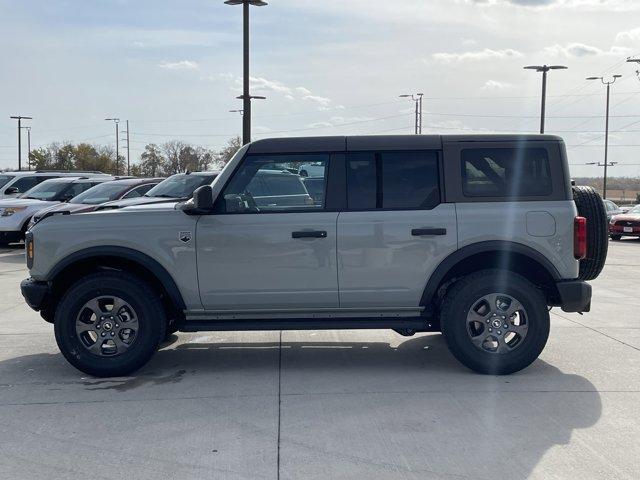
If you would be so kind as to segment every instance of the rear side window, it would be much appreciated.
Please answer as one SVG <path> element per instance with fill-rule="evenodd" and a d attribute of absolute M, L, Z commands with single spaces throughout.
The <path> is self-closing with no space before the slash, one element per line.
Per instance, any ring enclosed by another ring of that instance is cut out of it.
<path fill-rule="evenodd" d="M 544 196 L 552 194 L 551 170 L 547 150 L 543 148 L 492 148 L 476 149 L 463 149 L 461 155 L 463 192 L 466 197 L 513 197 Z"/>
<path fill-rule="evenodd" d="M 32 188 L 46 179 L 46 177 L 29 176 L 25 176 L 16 180 L 11 186 L 17 188 L 19 193 L 23 193 L 27 191 Z"/>
<path fill-rule="evenodd" d="M 438 158 L 437 153 L 429 151 L 413 152 L 385 152 L 375 153 L 371 152 L 349 154 L 347 164 L 348 208 L 354 210 L 388 209 L 393 210 L 429 209 L 437 206 L 440 200 Z"/>

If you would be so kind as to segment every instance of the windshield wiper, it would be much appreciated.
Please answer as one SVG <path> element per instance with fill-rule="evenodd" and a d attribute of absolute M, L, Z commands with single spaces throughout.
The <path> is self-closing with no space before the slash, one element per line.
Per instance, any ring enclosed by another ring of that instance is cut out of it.
<path fill-rule="evenodd" d="M 149 198 L 180 198 L 173 195 L 165 194 L 158 194 L 160 195 L 155 195 L 152 197 Z"/>

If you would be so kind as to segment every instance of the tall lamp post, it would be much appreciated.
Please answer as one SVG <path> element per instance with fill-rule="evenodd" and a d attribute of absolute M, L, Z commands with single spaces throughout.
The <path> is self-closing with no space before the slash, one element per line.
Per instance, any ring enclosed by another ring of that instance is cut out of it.
<path fill-rule="evenodd" d="M 116 168 L 115 175 L 118 175 L 119 171 L 119 125 L 120 119 L 118 118 L 106 118 L 105 121 L 110 121 L 114 122 L 115 126 L 116 140 L 115 145 L 116 143 Z"/>
<path fill-rule="evenodd" d="M 615 83 L 617 79 L 622 77 L 622 75 L 617 74 L 612 76 L 611 80 L 607 81 L 602 77 L 589 77 L 585 80 L 600 80 L 606 87 L 606 110 L 605 133 L 605 140 L 604 165 L 600 165 L 604 167 L 603 192 L 603 198 L 606 199 L 607 191 L 607 168 L 616 164 L 614 163 L 608 163 L 608 147 L 609 125 L 610 97 L 610 86 Z"/>
<path fill-rule="evenodd" d="M 21 167 L 21 131 L 22 129 L 21 122 L 24 118 L 26 120 L 30 120 L 33 118 L 28 116 L 22 116 L 18 115 L 16 116 L 10 116 L 11 119 L 16 119 L 18 122 L 18 131 L 17 129 L 18 135 L 18 168 L 19 172 L 22 168 Z"/>
<path fill-rule="evenodd" d="M 534 70 L 542 73 L 542 89 L 541 108 L 540 133 L 544 135 L 545 129 L 545 120 L 546 100 L 546 96 L 547 74 L 550 70 L 563 70 L 569 68 L 561 65 L 552 65 L 550 66 L 544 65 L 540 66 L 527 66 L 523 68 L 529 70 Z"/>
<path fill-rule="evenodd" d="M 249 86 L 250 82 L 249 37 L 249 16 L 250 6 L 265 6 L 268 4 L 261 0 L 226 0 L 224 3 L 228 5 L 243 5 L 243 94 L 237 98 L 243 100 L 243 144 L 248 144 L 251 140 L 251 99 L 265 99 L 265 97 L 251 96 Z"/>
<path fill-rule="evenodd" d="M 404 94 L 399 96 L 399 98 L 408 98 L 415 102 L 415 134 L 422 134 L 423 105 L 423 97 L 424 93 L 418 93 L 416 94 Z"/>

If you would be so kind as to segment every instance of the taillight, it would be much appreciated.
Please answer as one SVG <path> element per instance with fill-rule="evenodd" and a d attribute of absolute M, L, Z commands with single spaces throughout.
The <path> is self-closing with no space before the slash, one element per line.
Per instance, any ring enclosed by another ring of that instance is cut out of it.
<path fill-rule="evenodd" d="M 580 260 L 586 258 L 587 252 L 587 220 L 583 217 L 577 216 L 574 220 L 574 255 L 575 259 Z"/>

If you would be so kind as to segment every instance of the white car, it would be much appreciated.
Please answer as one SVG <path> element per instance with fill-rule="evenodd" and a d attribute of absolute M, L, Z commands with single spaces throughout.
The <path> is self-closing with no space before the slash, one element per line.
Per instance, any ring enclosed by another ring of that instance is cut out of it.
<path fill-rule="evenodd" d="M 100 183 L 114 179 L 114 177 L 103 175 L 90 177 L 68 176 L 46 180 L 40 183 L 19 197 L 4 200 L 0 199 L 0 245 L 5 245 L 23 240 L 29 221 L 34 214 L 47 207 L 60 203 L 67 202 L 77 195 Z"/>
<path fill-rule="evenodd" d="M 7 198 L 14 198 L 18 197 L 37 185 L 46 180 L 55 178 L 70 177 L 105 175 L 100 172 L 71 171 L 37 170 L 35 171 L 26 171 L 4 172 L 0 172 L 0 200 Z"/>

